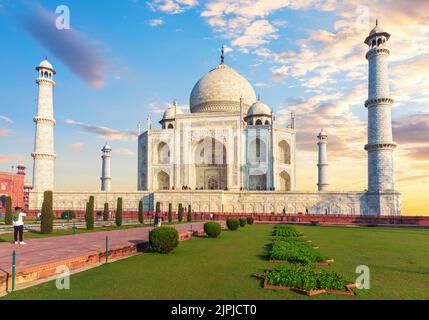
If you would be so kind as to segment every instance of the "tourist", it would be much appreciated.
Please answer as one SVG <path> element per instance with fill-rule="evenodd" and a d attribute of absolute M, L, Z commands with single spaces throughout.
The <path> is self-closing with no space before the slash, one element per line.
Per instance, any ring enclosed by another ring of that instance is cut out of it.
<path fill-rule="evenodd" d="M 160 217 L 159 219 L 159 215 L 157 211 L 154 218 L 154 227 L 158 227 L 159 221 Z"/>
<path fill-rule="evenodd" d="M 14 234 L 14 243 L 17 244 L 25 245 L 26 244 L 23 240 L 23 236 L 24 226 L 23 217 L 26 217 L 26 213 L 22 212 L 20 207 L 16 207 L 12 217 L 13 218 Z M 18 238 L 18 234 L 19 236 L 19 241 Z"/>

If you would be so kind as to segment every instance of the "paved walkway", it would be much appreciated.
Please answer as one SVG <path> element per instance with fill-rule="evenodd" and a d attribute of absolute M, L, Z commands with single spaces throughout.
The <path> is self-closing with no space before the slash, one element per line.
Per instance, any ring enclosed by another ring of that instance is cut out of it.
<path fill-rule="evenodd" d="M 63 260 L 80 256 L 90 253 L 105 253 L 105 238 L 109 236 L 109 249 L 121 248 L 133 244 L 140 244 L 148 241 L 149 231 L 154 228 L 149 227 L 143 227 L 124 230 L 96 232 L 66 236 L 62 236 L 37 239 L 32 239 L 24 240 L 28 245 L 15 245 L 11 243 L 0 243 L 0 271 L 5 272 L 11 272 L 12 258 L 12 252 L 16 249 L 16 265 L 17 271 L 22 269 Z M 190 224 L 173 225 L 181 234 L 190 230 Z M 199 230 L 203 229 L 204 222 L 194 222 L 192 226 L 193 231 Z"/>

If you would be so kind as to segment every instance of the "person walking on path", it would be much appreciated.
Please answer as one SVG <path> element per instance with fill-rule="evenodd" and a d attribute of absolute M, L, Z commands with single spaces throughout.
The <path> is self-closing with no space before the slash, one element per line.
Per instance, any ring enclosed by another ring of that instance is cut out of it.
<path fill-rule="evenodd" d="M 24 223 L 23 218 L 27 215 L 23 212 L 22 212 L 20 207 L 16 207 L 12 217 L 13 217 L 14 235 L 14 243 L 17 244 L 25 245 L 26 244 L 23 240 L 24 227 Z M 19 234 L 19 238 L 18 240 L 18 236 Z"/>

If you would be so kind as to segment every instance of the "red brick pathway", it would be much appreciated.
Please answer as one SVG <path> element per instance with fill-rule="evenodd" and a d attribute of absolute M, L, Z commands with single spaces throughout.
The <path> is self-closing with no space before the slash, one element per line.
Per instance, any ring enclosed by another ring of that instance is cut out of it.
<path fill-rule="evenodd" d="M 0 271 L 5 272 L 11 272 L 12 258 L 12 252 L 16 249 L 16 267 L 17 271 L 38 265 L 45 264 L 85 255 L 92 253 L 105 253 L 105 238 L 109 236 L 109 248 L 110 250 L 148 241 L 148 237 L 149 231 L 153 229 L 148 227 L 123 230 L 98 232 L 38 239 L 32 239 L 24 240 L 28 245 L 15 245 L 11 243 L 0 243 Z M 183 224 L 174 226 L 181 234 L 190 230 L 190 224 Z M 193 231 L 199 230 L 203 229 L 204 222 L 194 222 L 192 226 Z"/>

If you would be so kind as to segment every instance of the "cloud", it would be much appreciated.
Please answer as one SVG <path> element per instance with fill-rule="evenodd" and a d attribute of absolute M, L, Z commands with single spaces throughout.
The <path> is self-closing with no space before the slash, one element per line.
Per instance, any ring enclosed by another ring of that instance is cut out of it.
<path fill-rule="evenodd" d="M 429 114 L 415 114 L 417 115 L 404 116 L 393 120 L 393 126 L 394 140 L 397 142 L 402 144 L 419 143 L 429 144 Z"/>
<path fill-rule="evenodd" d="M 9 156 L 1 155 L 0 156 L 0 162 L 11 162 L 17 160 L 14 158 Z"/>
<path fill-rule="evenodd" d="M 154 27 L 159 26 L 164 24 L 165 22 L 163 18 L 156 18 L 158 19 L 153 19 L 148 21 L 149 26 Z"/>
<path fill-rule="evenodd" d="M 95 134 L 100 138 L 111 141 L 125 141 L 123 142 L 133 141 L 137 139 L 137 131 L 122 131 L 114 129 L 107 127 L 87 124 L 70 119 L 66 119 L 65 123 L 77 126 L 81 128 L 90 133 Z"/>
<path fill-rule="evenodd" d="M 289 67 L 284 65 L 285 66 L 283 66 L 276 68 L 272 68 L 271 71 L 273 79 L 277 80 L 278 81 L 283 80 L 289 73 Z"/>
<path fill-rule="evenodd" d="M 113 152 L 123 155 L 130 156 L 135 156 L 135 152 L 127 148 L 120 148 L 116 149 L 113 149 Z"/>
<path fill-rule="evenodd" d="M 7 137 L 12 135 L 12 131 L 6 128 L 0 127 L 0 137 Z"/>
<path fill-rule="evenodd" d="M 168 14 L 178 14 L 186 12 L 186 11 L 195 7 L 199 4 L 197 0 L 155 0 L 148 2 L 148 4 L 149 8 L 153 11 L 159 11 Z"/>
<path fill-rule="evenodd" d="M 12 119 L 6 116 L 2 115 L 0 115 L 0 120 L 2 120 L 8 123 L 13 123 Z"/>
<path fill-rule="evenodd" d="M 71 149 L 74 151 L 79 152 L 83 150 L 83 148 L 84 144 L 80 142 L 78 142 L 70 144 Z"/>
<path fill-rule="evenodd" d="M 18 20 L 26 32 L 32 36 L 38 43 L 69 67 L 72 72 L 94 87 L 99 88 L 105 84 L 105 71 L 107 64 L 99 49 L 94 43 L 81 33 L 73 29 L 58 30 L 56 27 L 56 15 L 48 11 L 39 4 L 29 4 L 26 13 L 17 13 Z"/>

